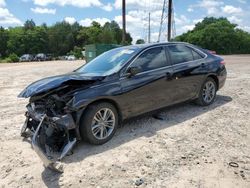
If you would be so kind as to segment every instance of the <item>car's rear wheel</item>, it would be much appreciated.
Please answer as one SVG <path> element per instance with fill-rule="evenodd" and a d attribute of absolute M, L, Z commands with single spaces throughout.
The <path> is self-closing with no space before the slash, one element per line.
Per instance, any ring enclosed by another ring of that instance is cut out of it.
<path fill-rule="evenodd" d="M 118 126 L 118 114 L 116 109 L 112 104 L 108 103 L 97 103 L 99 104 L 94 104 L 89 106 L 84 113 L 81 122 L 80 130 L 82 138 L 92 144 L 99 145 L 103 144 L 107 142 L 112 138 L 115 133 Z"/>
<path fill-rule="evenodd" d="M 199 93 L 199 97 L 196 101 L 196 103 L 203 106 L 207 106 L 213 103 L 216 97 L 217 87 L 216 83 L 213 78 L 208 77 L 203 84 Z"/>

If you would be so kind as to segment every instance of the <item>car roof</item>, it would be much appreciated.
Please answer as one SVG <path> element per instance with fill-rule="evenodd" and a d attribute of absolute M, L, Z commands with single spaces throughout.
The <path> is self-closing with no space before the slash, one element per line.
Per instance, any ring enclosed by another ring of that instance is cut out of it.
<path fill-rule="evenodd" d="M 156 43 L 152 43 L 144 44 L 139 44 L 133 45 L 122 47 L 120 48 L 131 49 L 136 49 L 134 50 L 139 49 L 144 49 L 150 47 L 155 47 L 164 45 L 177 44 L 182 44 L 191 45 L 191 44 L 183 42 L 163 42 L 159 43 L 160 42 Z"/>

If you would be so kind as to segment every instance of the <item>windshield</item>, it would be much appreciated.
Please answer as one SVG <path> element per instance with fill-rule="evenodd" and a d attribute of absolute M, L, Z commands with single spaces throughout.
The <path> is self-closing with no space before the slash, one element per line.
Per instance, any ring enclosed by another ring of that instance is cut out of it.
<path fill-rule="evenodd" d="M 119 71 L 124 64 L 125 63 L 133 56 L 135 55 L 138 50 L 136 49 L 117 48 L 104 53 L 83 66 L 76 70 L 76 72 L 94 74 L 92 75 L 105 76 L 110 75 Z"/>

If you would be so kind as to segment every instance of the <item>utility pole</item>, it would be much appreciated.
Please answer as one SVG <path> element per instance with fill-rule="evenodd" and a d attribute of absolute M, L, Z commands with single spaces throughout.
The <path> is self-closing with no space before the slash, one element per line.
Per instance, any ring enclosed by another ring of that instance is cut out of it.
<path fill-rule="evenodd" d="M 163 3 L 162 13 L 160 25 L 158 38 L 158 42 L 160 42 L 163 34 L 164 34 L 164 38 L 163 40 L 164 42 L 166 38 L 167 41 L 170 41 L 172 37 L 173 38 L 174 38 L 176 34 L 175 22 L 174 15 L 173 0 L 164 0 Z M 166 37 L 165 39 L 165 35 L 164 33 L 166 33 Z"/>
<path fill-rule="evenodd" d="M 148 32 L 148 43 L 151 43 L 151 14 L 149 11 L 149 19 Z"/>
<path fill-rule="evenodd" d="M 126 4 L 125 0 L 122 0 L 122 18 L 123 32 L 122 39 L 122 43 L 125 44 L 126 40 Z"/>
<path fill-rule="evenodd" d="M 171 39 L 172 24 L 172 0 L 169 0 L 168 7 L 168 41 L 172 40 Z"/>

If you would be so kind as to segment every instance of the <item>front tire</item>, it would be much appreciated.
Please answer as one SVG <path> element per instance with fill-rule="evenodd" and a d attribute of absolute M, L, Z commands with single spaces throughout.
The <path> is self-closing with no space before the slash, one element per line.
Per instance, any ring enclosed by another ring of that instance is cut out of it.
<path fill-rule="evenodd" d="M 108 103 L 98 103 L 89 106 L 84 113 L 81 120 L 80 131 L 82 138 L 91 144 L 97 145 L 101 145 L 107 142 L 112 138 L 116 131 L 118 126 L 118 114 L 116 109 L 112 104 Z"/>
<path fill-rule="evenodd" d="M 216 97 L 217 87 L 216 83 L 213 78 L 208 77 L 202 85 L 201 89 L 199 93 L 199 97 L 195 102 L 199 105 L 203 106 L 207 106 L 213 103 Z"/>

